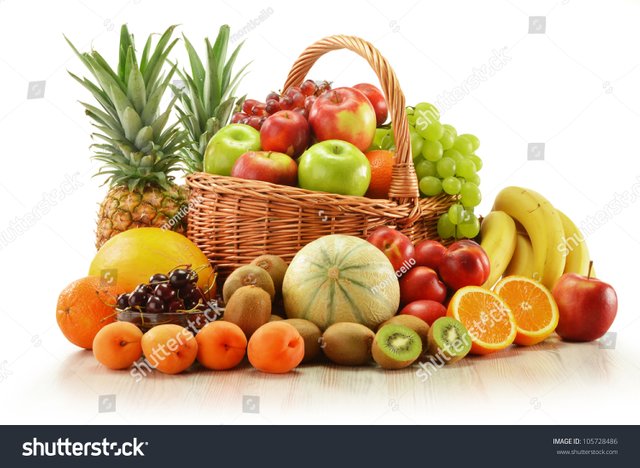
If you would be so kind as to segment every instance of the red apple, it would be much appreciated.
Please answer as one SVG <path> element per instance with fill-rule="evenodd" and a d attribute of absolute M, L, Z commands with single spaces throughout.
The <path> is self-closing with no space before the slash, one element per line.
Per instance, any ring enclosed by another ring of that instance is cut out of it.
<path fill-rule="evenodd" d="M 595 278 L 587 277 L 574 273 L 567 273 L 560 278 L 554 287 L 552 293 L 557 303 L 559 311 L 559 321 L 555 332 L 566 341 L 592 341 L 601 337 L 608 331 L 616 316 L 618 304 L 616 292 L 612 286 Z"/>
<path fill-rule="evenodd" d="M 336 139 L 346 141 L 352 144 L 362 151 L 366 151 L 373 140 L 376 128 L 376 115 L 373 107 L 366 96 L 362 92 L 352 88 L 336 88 L 321 95 L 314 101 L 309 112 L 309 123 L 318 141 L 322 141 Z"/>
<path fill-rule="evenodd" d="M 274 151 L 286 154 L 293 157 L 296 157 L 303 153 L 309 142 L 309 126 L 307 121 L 304 116 L 299 112 L 284 110 L 275 113 L 266 119 L 262 125 L 260 132 L 261 148 L 266 151 Z"/>
<path fill-rule="evenodd" d="M 376 122 L 377 126 L 381 126 L 387 120 L 388 112 L 388 107 L 384 96 L 380 89 L 373 85 L 368 83 L 361 83 L 352 87 L 360 91 L 368 98 L 374 109 L 376 116 Z"/>
<path fill-rule="evenodd" d="M 447 310 L 443 304 L 432 300 L 418 300 L 407 304 L 399 313 L 401 314 L 412 315 L 421 319 L 431 326 L 436 319 L 446 316 Z"/>
<path fill-rule="evenodd" d="M 414 247 L 410 239 L 398 230 L 387 227 L 379 227 L 366 240 L 375 246 L 384 253 L 391 262 L 396 273 L 400 276 L 410 270 L 415 263 L 414 255 L 415 253 Z"/>
<path fill-rule="evenodd" d="M 416 265 L 421 266 L 426 266 L 435 270 L 438 271 L 441 262 L 448 249 L 439 242 L 434 240 L 425 240 L 418 243 L 415 247 L 415 253 Z"/>
<path fill-rule="evenodd" d="M 446 297 L 447 289 L 434 270 L 427 267 L 415 267 L 400 278 L 400 284 L 401 304 L 406 305 L 415 301 L 422 300 L 430 300 L 442 303 Z"/>
<path fill-rule="evenodd" d="M 240 156 L 233 166 L 231 172 L 231 176 L 245 179 L 258 180 L 284 185 L 296 186 L 297 182 L 298 168 L 296 163 L 292 158 L 285 154 L 271 151 L 257 151 L 253 152 L 247 152 Z"/>
<path fill-rule="evenodd" d="M 469 240 L 464 240 L 452 244 L 447 250 L 439 266 L 439 272 L 444 282 L 454 291 L 466 286 L 481 286 L 487 279 L 490 272 L 490 266 L 489 259 L 486 253 L 479 244 Z"/>

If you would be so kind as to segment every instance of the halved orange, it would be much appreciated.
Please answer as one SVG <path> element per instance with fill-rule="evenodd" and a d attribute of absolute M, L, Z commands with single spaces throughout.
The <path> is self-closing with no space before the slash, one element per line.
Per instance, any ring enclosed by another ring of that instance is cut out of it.
<path fill-rule="evenodd" d="M 553 333 L 558 323 L 559 313 L 557 305 L 550 291 L 539 282 L 522 276 L 507 276 L 498 282 L 494 288 L 494 292 L 500 296 L 507 304 L 514 314 L 517 330 L 515 342 L 520 345 L 534 345 L 544 340 Z"/>
<path fill-rule="evenodd" d="M 467 286 L 457 291 L 452 298 L 448 306 L 447 315 L 459 320 L 467 329 L 471 338 L 472 344 L 470 352 L 474 354 L 489 354 L 506 348 L 513 343 L 517 333 L 514 315 L 505 302 L 495 293 L 478 286 Z"/>

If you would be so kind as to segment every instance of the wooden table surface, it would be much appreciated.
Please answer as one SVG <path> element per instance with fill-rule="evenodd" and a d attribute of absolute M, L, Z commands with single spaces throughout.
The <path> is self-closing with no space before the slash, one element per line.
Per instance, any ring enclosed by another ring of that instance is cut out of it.
<path fill-rule="evenodd" d="M 138 381 L 126 371 L 110 371 L 98 364 L 90 352 L 73 350 L 61 340 L 59 349 L 45 349 L 24 356 L 39 371 L 29 373 L 24 364 L 0 386 L 2 400 L 15 402 L 4 410 L 7 422 L 25 423 L 50 422 L 83 424 L 88 423 L 123 424 L 135 423 L 198 424 L 346 423 L 361 424 L 466 424 L 521 423 L 534 424 L 638 422 L 639 406 L 635 404 L 640 388 L 640 367 L 624 350 L 604 348 L 601 343 L 569 344 L 553 338 L 544 343 L 530 348 L 513 347 L 498 354 L 469 358 L 434 372 L 425 382 L 418 379 L 416 366 L 398 371 L 384 371 L 376 367 L 348 368 L 325 364 L 306 365 L 286 375 L 262 374 L 246 364 L 232 371 L 216 372 L 198 369 L 176 376 L 153 373 Z"/>

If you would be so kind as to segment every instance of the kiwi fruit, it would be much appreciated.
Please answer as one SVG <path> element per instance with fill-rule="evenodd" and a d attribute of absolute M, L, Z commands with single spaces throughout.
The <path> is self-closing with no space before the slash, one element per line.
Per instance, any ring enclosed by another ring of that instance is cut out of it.
<path fill-rule="evenodd" d="M 322 350 L 326 357 L 333 362 L 340 365 L 351 366 L 360 366 L 368 364 L 372 360 L 371 348 L 375 335 L 371 329 L 359 323 L 339 322 L 328 327 L 325 331 L 322 337 Z"/>
<path fill-rule="evenodd" d="M 422 354 L 422 342 L 418 333 L 406 326 L 395 323 L 391 323 L 381 327 L 376 334 L 372 346 L 372 354 L 375 361 L 384 369 L 400 369 L 410 366 Z"/>
<path fill-rule="evenodd" d="M 264 290 L 269 294 L 272 302 L 275 296 L 275 290 L 273 281 L 268 273 L 263 269 L 254 265 L 247 265 L 238 268 L 232 272 L 223 285 L 223 300 L 226 305 L 234 293 L 240 288 L 244 286 L 256 286 Z"/>
<path fill-rule="evenodd" d="M 303 319 L 293 318 L 295 319 L 286 319 L 285 322 L 295 327 L 302 337 L 304 342 L 304 356 L 302 362 L 305 363 L 314 360 L 320 353 L 321 348 L 320 345 L 320 340 L 322 333 L 320 329 L 313 322 Z"/>
<path fill-rule="evenodd" d="M 269 322 L 278 321 L 284 320 L 282 319 L 284 318 L 278 315 L 272 314 L 269 319 Z"/>
<path fill-rule="evenodd" d="M 269 274 L 273 281 L 276 294 L 281 294 L 284 277 L 288 267 L 287 263 L 281 258 L 275 255 L 265 254 L 267 255 L 262 255 L 254 259 L 251 264 L 259 267 L 265 270 Z"/>
<path fill-rule="evenodd" d="M 429 331 L 429 345 L 426 355 L 437 357 L 446 364 L 451 364 L 457 362 L 468 354 L 471 348 L 471 338 L 467 330 L 463 324 L 454 318 L 448 317 L 441 317 L 434 321 Z"/>
<path fill-rule="evenodd" d="M 239 326 L 248 338 L 261 326 L 268 322 L 271 316 L 271 298 L 269 294 L 261 288 L 251 285 L 241 287 L 237 289 L 226 305 L 224 313 L 225 320 Z"/>
<path fill-rule="evenodd" d="M 421 340 L 423 355 L 426 355 L 429 344 L 429 333 L 430 327 L 425 321 L 415 316 L 406 314 L 400 314 L 393 317 L 380 325 L 378 329 L 387 324 L 396 324 L 403 325 L 412 329 L 418 334 Z"/>

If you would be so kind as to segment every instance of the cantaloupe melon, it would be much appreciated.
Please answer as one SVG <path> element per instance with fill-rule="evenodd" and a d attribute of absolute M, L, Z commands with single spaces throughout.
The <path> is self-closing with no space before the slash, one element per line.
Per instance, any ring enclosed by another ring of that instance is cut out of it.
<path fill-rule="evenodd" d="M 338 322 L 356 322 L 373 329 L 394 315 L 398 310 L 400 295 L 399 284 L 394 270 L 390 262 L 382 252 L 368 242 L 356 237 L 343 235 L 329 235 L 316 240 L 303 247 L 292 260 L 283 281 L 283 298 L 287 317 L 308 319 L 323 330 L 332 324 Z"/>

